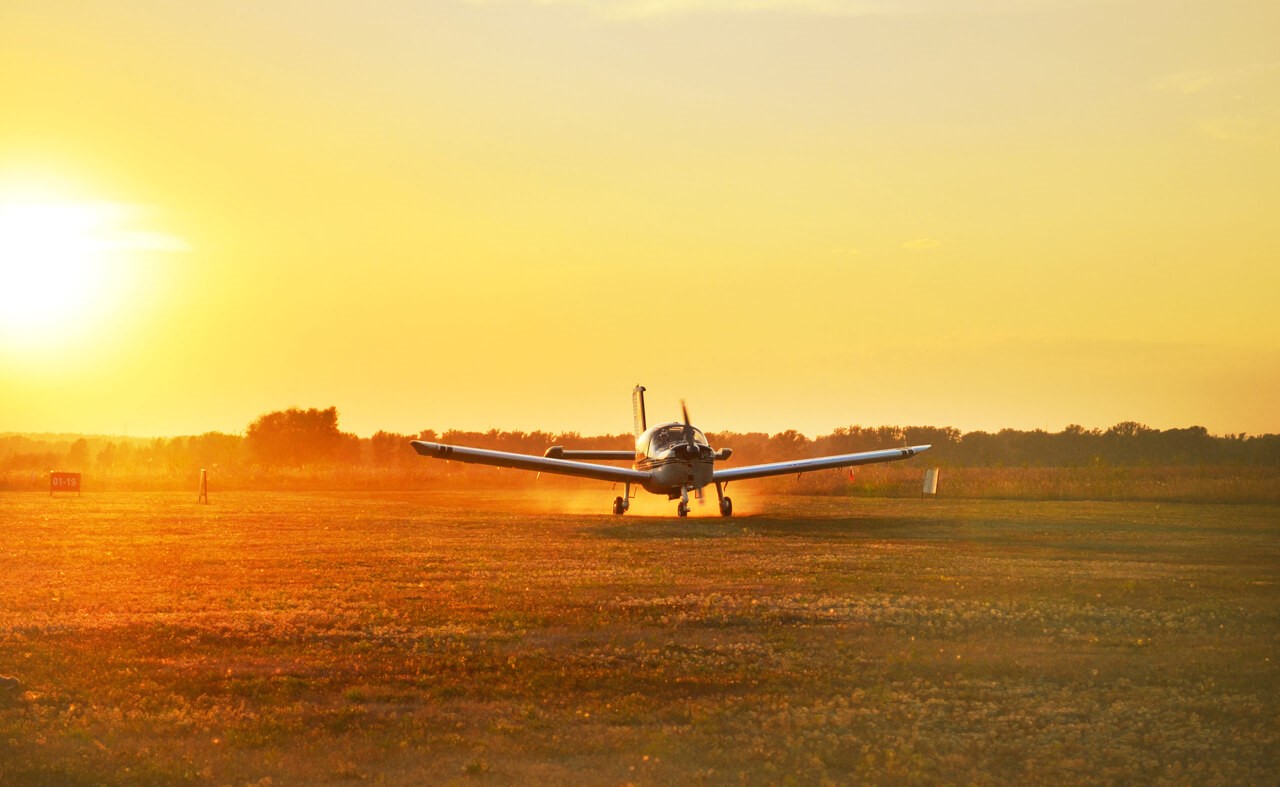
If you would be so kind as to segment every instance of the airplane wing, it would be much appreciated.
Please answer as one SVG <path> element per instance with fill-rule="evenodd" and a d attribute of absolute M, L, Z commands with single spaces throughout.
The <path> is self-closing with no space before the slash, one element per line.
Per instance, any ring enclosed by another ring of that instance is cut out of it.
<path fill-rule="evenodd" d="M 560 459 L 583 460 L 633 461 L 637 458 L 634 450 L 582 450 L 566 449 L 561 446 L 551 446 L 544 452 L 544 457 Z"/>
<path fill-rule="evenodd" d="M 779 475 L 795 474 L 825 469 L 902 460 L 929 449 L 931 445 L 923 445 L 906 448 L 883 450 L 781 462 L 715 470 L 713 474 L 713 482 L 725 483 L 732 481 Z"/>
<path fill-rule="evenodd" d="M 410 443 L 418 454 L 432 458 L 566 475 L 583 477 L 606 481 L 628 483 L 642 483 L 650 479 L 651 473 L 628 468 L 612 467 L 583 462 L 482 449 L 448 445 L 415 440 Z"/>

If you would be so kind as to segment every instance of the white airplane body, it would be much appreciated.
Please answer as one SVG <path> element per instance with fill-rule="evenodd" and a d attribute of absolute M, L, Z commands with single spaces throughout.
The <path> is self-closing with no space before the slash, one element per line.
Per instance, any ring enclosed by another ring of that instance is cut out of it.
<path fill-rule="evenodd" d="M 733 481 L 907 459 L 932 447 L 926 445 L 720 469 L 715 468 L 715 462 L 727 460 L 732 453 L 731 449 L 713 450 L 703 433 L 689 423 L 688 412 L 684 410 L 684 422 L 673 422 L 647 427 L 642 385 L 632 391 L 636 441 L 634 451 L 568 450 L 558 446 L 549 447 L 544 457 L 420 441 L 411 442 L 416 452 L 425 457 L 582 477 L 625 484 L 625 495 L 615 498 L 613 512 L 620 515 L 628 510 L 634 486 L 681 501 L 676 511 L 681 518 L 688 515 L 690 491 L 700 498 L 704 487 L 714 485 L 718 496 L 720 512 L 725 517 L 732 515 L 732 500 L 724 494 L 728 483 Z M 627 468 L 597 464 L 586 460 L 631 461 L 634 466 Z"/>

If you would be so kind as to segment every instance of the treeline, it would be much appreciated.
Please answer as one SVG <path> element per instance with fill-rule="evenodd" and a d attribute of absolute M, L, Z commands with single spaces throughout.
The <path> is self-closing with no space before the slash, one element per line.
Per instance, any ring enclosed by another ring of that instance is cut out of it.
<path fill-rule="evenodd" d="M 1060 432 L 1004 430 L 995 433 L 980 431 L 964 433 L 950 427 L 843 427 L 813 440 L 790 431 L 774 435 L 724 433 L 717 441 L 734 447 L 736 459 L 741 446 L 756 456 L 766 456 L 782 451 L 793 452 L 784 458 L 854 452 L 907 445 L 930 444 L 929 465 L 945 467 L 1038 467 L 1232 465 L 1280 466 L 1280 435 L 1250 436 L 1242 433 L 1222 436 L 1211 435 L 1203 426 L 1158 430 L 1130 420 L 1101 431 L 1071 424 Z"/>
<path fill-rule="evenodd" d="M 151 439 L 55 435 L 0 435 L 0 488 L 38 487 L 49 470 L 80 471 L 107 485 L 170 480 L 184 484 L 203 467 L 217 478 L 243 487 L 268 486 L 290 478 L 365 486 L 406 486 L 443 479 L 481 482 L 504 470 L 421 459 L 410 449 L 409 440 L 418 439 L 539 455 L 550 445 L 625 450 L 634 447 L 631 434 L 584 436 L 577 433 L 490 431 L 484 432 L 422 430 L 414 435 L 382 431 L 365 438 L 341 431 L 337 409 L 289 409 L 266 414 L 251 422 L 242 435 L 212 432 L 201 435 Z M 1011 430 L 962 432 L 951 427 L 843 427 L 813 439 L 790 429 L 776 434 L 723 432 L 707 435 L 714 446 L 733 448 L 731 466 L 931 443 L 926 465 L 947 468 L 1088 468 L 1245 466 L 1280 469 L 1280 435 L 1212 435 L 1203 427 L 1157 430 L 1135 422 L 1123 422 L 1103 431 L 1072 425 L 1059 432 Z M 516 480 L 504 475 L 503 484 Z"/>

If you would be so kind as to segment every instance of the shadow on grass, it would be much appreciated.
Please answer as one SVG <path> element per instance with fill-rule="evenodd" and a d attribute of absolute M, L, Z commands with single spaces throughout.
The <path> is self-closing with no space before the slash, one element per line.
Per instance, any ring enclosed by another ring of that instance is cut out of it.
<path fill-rule="evenodd" d="M 1076 522 L 1040 521 L 1012 524 L 975 521 L 959 518 L 903 516 L 789 518 L 765 515 L 725 519 L 654 519 L 612 520 L 580 529 L 583 536 L 624 541 L 643 541 L 763 538 L 783 540 L 825 542 L 906 542 L 967 545 L 971 547 L 1022 549 L 1056 549 L 1062 559 L 1077 559 L 1083 555 L 1111 554 L 1126 559 L 1141 557 L 1148 560 L 1168 559 L 1179 547 L 1175 544 L 1156 545 L 1138 535 L 1104 527 L 1082 529 Z"/>
<path fill-rule="evenodd" d="M 929 520 L 905 517 L 873 517 L 791 518 L 771 516 L 748 516 L 723 519 L 698 518 L 685 520 L 639 519 L 586 528 L 582 532 L 589 536 L 622 540 L 733 539 L 747 537 L 761 537 L 791 539 L 801 538 L 828 541 L 851 541 L 873 539 L 933 540 L 947 538 L 957 530 L 958 523 L 941 519 Z"/>
<path fill-rule="evenodd" d="M 1201 530 L 1187 528 L 1187 532 L 1162 530 L 1162 520 L 1132 521 L 1130 512 L 1115 512 L 1101 517 L 1087 509 L 1080 518 L 1063 517 L 1057 509 L 1036 507 L 1010 515 L 1006 512 L 977 512 L 966 509 L 923 514 L 917 510 L 903 510 L 902 514 L 880 511 L 850 515 L 834 513 L 780 515 L 769 513 L 732 517 L 653 518 L 601 517 L 578 530 L 584 537 L 625 542 L 766 539 L 814 544 L 889 543 L 931 544 L 952 549 L 998 551 L 1066 561 L 1109 557 L 1120 560 L 1146 562 L 1183 562 L 1207 559 L 1205 537 L 1223 538 L 1221 526 L 1216 523 Z M 1243 535 L 1228 546 L 1236 548 Z"/>

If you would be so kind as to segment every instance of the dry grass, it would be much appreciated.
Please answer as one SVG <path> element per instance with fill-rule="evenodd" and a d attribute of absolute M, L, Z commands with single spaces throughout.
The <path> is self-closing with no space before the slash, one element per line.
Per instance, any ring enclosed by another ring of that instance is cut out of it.
<path fill-rule="evenodd" d="M 942 467 L 939 495 L 947 498 L 1265 504 L 1280 505 L 1280 467 L 1237 465 L 1092 466 L 1076 467 Z M 391 468 L 354 464 L 316 465 L 294 468 L 249 466 L 213 468 L 209 473 L 211 489 L 221 491 L 304 492 L 386 492 L 471 489 L 486 495 L 495 490 L 529 490 L 521 494 L 534 495 L 540 490 L 554 490 L 557 495 L 583 494 L 592 501 L 586 511 L 599 511 L 600 482 L 484 466 L 433 462 L 419 460 Z M 924 471 L 932 465 L 928 455 L 912 461 L 854 468 L 824 471 L 751 481 L 749 491 L 756 494 L 836 495 L 858 497 L 920 497 Z M 177 470 L 158 466 L 148 471 L 91 472 L 83 475 L 84 490 L 97 493 L 181 491 L 195 494 L 199 484 L 199 470 Z M 48 492 L 49 479 L 47 472 L 0 470 L 0 492 Z"/>
<path fill-rule="evenodd" d="M 1280 773 L 1278 645 L 1280 641 L 1280 508 L 1064 502 L 871 500 L 737 495 L 751 517 L 668 519 L 565 514 L 523 492 L 479 497 L 457 494 L 223 494 L 201 507 L 187 494 L 0 494 L 5 582 L 0 583 L 0 673 L 18 674 L 26 691 L 0 703 L 0 784 L 507 783 L 1001 783 L 1044 782 L 1264 784 Z"/>
<path fill-rule="evenodd" d="M 1047 500 L 1071 500 L 1259 504 L 1280 504 L 1280 468 L 1261 466 L 1197 465 L 1160 466 L 1012 467 L 942 467 L 939 494 L 947 498 Z M 921 492 L 923 472 L 930 464 L 927 456 L 915 463 L 868 466 L 856 469 L 853 481 L 837 472 L 807 474 L 799 479 L 772 479 L 765 482 L 773 491 L 845 495 L 859 497 L 918 497 Z"/>

